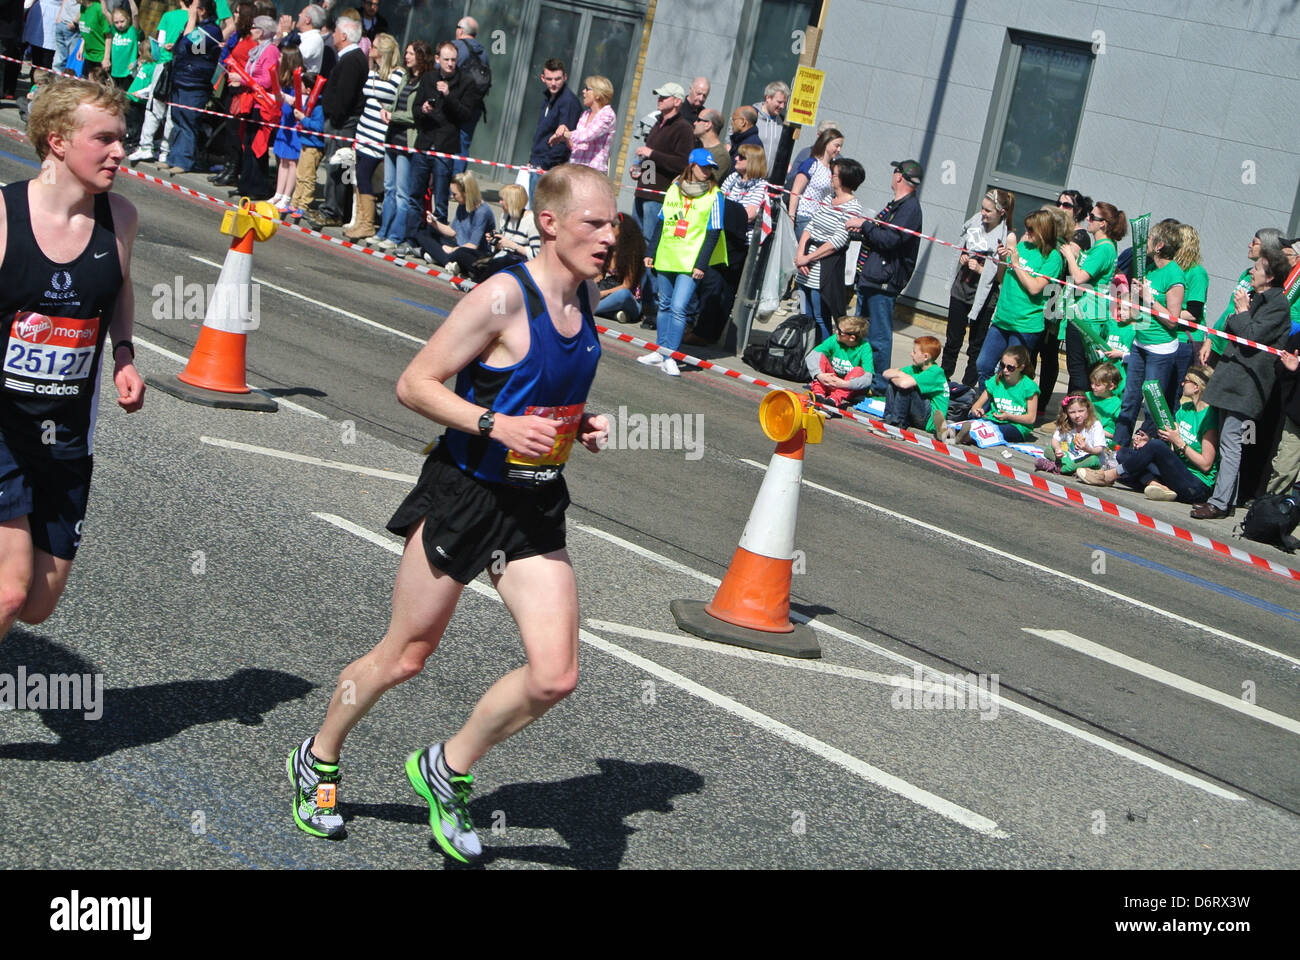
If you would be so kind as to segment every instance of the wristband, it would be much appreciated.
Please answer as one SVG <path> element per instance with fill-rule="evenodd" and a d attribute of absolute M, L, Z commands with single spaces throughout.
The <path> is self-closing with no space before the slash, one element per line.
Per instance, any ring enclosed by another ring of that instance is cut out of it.
<path fill-rule="evenodd" d="M 114 356 L 115 357 L 118 350 L 124 347 L 129 350 L 132 362 L 135 358 L 135 351 L 133 343 L 131 340 L 123 340 L 115 343 L 112 351 Z"/>

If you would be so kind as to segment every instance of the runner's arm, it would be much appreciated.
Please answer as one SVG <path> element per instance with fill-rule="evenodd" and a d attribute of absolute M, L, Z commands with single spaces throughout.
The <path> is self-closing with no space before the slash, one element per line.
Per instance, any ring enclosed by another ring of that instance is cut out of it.
<path fill-rule="evenodd" d="M 113 320 L 110 325 L 114 365 L 113 379 L 119 394 L 118 402 L 128 414 L 143 408 L 145 385 L 134 364 L 133 350 L 119 349 L 119 345 L 132 341 L 134 298 L 130 269 L 131 255 L 138 225 L 138 215 L 133 205 L 123 198 L 110 194 L 110 203 L 117 236 L 119 257 L 122 266 L 123 282 L 114 306 Z"/>

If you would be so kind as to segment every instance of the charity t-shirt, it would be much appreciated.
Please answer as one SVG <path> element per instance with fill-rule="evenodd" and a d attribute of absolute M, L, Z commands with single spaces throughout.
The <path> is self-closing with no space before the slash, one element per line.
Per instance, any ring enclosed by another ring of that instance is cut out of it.
<path fill-rule="evenodd" d="M 856 347 L 846 348 L 840 343 L 837 335 L 833 334 L 814 348 L 814 352 L 822 353 L 827 357 L 836 376 L 846 379 L 854 368 L 861 368 L 865 374 L 874 373 L 871 345 L 863 339 Z"/>
<path fill-rule="evenodd" d="M 1045 327 L 1043 311 L 1047 295 L 1051 288 L 1050 282 L 1038 295 L 1030 295 L 1009 265 L 1002 281 L 1000 296 L 992 324 L 1008 331 L 1026 333 L 1042 333 Z M 1016 254 L 1022 267 L 1037 274 L 1055 278 L 1061 273 L 1062 259 L 1058 251 L 1054 250 L 1045 256 L 1035 247 L 1022 240 L 1017 246 Z"/>
<path fill-rule="evenodd" d="M 1208 291 L 1209 279 L 1208 273 L 1202 264 L 1197 263 L 1185 272 L 1184 310 L 1192 302 L 1205 303 Z M 1179 343 L 1194 342 L 1203 342 L 1205 334 L 1200 331 L 1180 327 L 1177 336 Z"/>
<path fill-rule="evenodd" d="M 1225 309 L 1216 322 L 1211 325 L 1214 329 L 1224 330 L 1227 318 L 1237 312 L 1233 298 L 1236 290 L 1243 290 L 1248 292 L 1252 290 L 1251 274 L 1252 268 L 1248 268 L 1243 271 L 1228 298 L 1228 303 Z M 1212 337 L 1212 351 L 1221 355 L 1230 341 L 1220 337 Z"/>
<path fill-rule="evenodd" d="M 1115 392 L 1122 396 L 1127 378 L 1127 360 L 1137 333 L 1134 323 L 1126 323 L 1122 324 L 1113 319 L 1108 319 L 1105 326 L 1103 338 L 1109 350 L 1121 350 L 1125 353 L 1124 357 L 1108 361 L 1117 367 L 1120 373 L 1120 383 Z"/>
<path fill-rule="evenodd" d="M 112 30 L 111 25 L 97 2 L 83 8 L 80 17 L 80 32 L 84 43 L 83 52 L 84 60 L 88 66 L 101 64 L 104 58 L 106 37 Z"/>
<path fill-rule="evenodd" d="M 1014 385 L 1008 385 L 996 375 L 987 380 L 984 386 L 990 397 L 990 407 L 987 411 L 986 418 L 996 422 L 1009 422 L 1009 415 L 1024 415 L 1028 413 L 1028 400 L 1039 393 L 1038 385 L 1030 378 L 1022 375 Z"/>
<path fill-rule="evenodd" d="M 143 61 L 137 65 L 132 81 L 127 91 L 127 96 L 134 101 L 141 101 L 142 95 L 151 86 L 154 72 L 161 66 L 156 62 L 152 61 Z"/>
<path fill-rule="evenodd" d="M 1118 388 L 1110 396 L 1103 398 L 1098 397 L 1090 390 L 1086 393 L 1097 414 L 1098 420 L 1107 436 L 1113 436 L 1117 419 L 1122 404 L 1122 391 Z"/>
<path fill-rule="evenodd" d="M 129 25 L 125 30 L 119 31 L 114 27 L 109 43 L 110 47 L 110 74 L 114 77 L 126 77 L 131 75 L 131 65 L 136 59 L 138 55 L 141 32 L 133 25 Z"/>
<path fill-rule="evenodd" d="M 1175 419 L 1180 436 L 1188 445 L 1190 449 L 1200 452 L 1202 441 L 1207 432 L 1219 429 L 1219 415 L 1217 409 L 1207 405 L 1203 410 L 1198 412 L 1191 401 L 1185 401 L 1175 414 Z M 1214 485 L 1220 458 L 1216 450 L 1216 458 L 1209 471 L 1202 471 L 1198 469 L 1184 457 L 1184 461 L 1190 472 L 1208 486 Z"/>
<path fill-rule="evenodd" d="M 1064 437 L 1059 426 L 1054 430 L 1052 440 L 1054 445 L 1061 445 L 1065 447 L 1066 455 L 1076 462 L 1095 455 L 1076 443 L 1077 434 L 1083 434 L 1087 447 L 1105 447 L 1106 432 L 1100 420 L 1095 420 L 1091 425 L 1077 429 L 1072 424 L 1068 425 Z"/>
<path fill-rule="evenodd" d="M 1074 317 L 1083 322 L 1090 323 L 1099 333 L 1102 325 L 1110 316 L 1110 301 L 1099 295 L 1107 292 L 1115 272 L 1117 255 L 1115 242 L 1106 237 L 1089 249 L 1078 262 L 1079 267 L 1092 278 L 1089 283 L 1094 292 L 1074 295 Z"/>
<path fill-rule="evenodd" d="M 174 45 L 180 38 L 188 21 L 188 13 L 186 9 L 180 8 L 164 13 L 158 23 L 156 37 L 161 34 L 162 39 L 158 41 L 159 46 L 163 48 L 156 51 L 155 60 L 161 64 L 173 59 L 173 51 L 165 49 L 165 45 L 169 43 Z"/>
<path fill-rule="evenodd" d="M 939 364 L 930 363 L 923 370 L 912 364 L 902 369 L 902 373 L 912 376 L 916 381 L 918 393 L 930 400 L 930 415 L 925 426 L 926 430 L 931 431 L 935 429 L 935 414 L 946 419 L 949 403 L 949 387 L 946 375 Z"/>
<path fill-rule="evenodd" d="M 1177 334 L 1150 315 L 1143 313 L 1134 319 L 1133 325 L 1137 332 L 1133 343 L 1146 347 L 1158 347 L 1176 342 Z M 1182 268 L 1172 260 L 1163 266 L 1147 274 L 1145 278 L 1150 281 L 1154 301 L 1162 307 L 1167 307 L 1167 293 L 1176 286 L 1187 286 Z M 1158 350 L 1157 352 L 1173 352 L 1168 350 Z"/>

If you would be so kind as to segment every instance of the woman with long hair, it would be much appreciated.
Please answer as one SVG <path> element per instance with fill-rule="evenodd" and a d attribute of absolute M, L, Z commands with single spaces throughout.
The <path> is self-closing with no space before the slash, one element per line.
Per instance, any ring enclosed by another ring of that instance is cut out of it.
<path fill-rule="evenodd" d="M 794 226 L 794 234 L 797 239 L 801 236 L 822 202 L 829 199 L 834 191 L 831 181 L 831 164 L 839 155 L 843 146 L 844 136 L 837 128 L 831 127 L 822 131 L 815 140 L 808 159 L 797 169 L 789 199 L 789 216 Z"/>
<path fill-rule="evenodd" d="M 418 39 L 406 45 L 403 58 L 405 69 L 404 78 L 391 110 L 381 111 L 381 119 L 387 123 L 384 157 L 384 196 L 377 248 L 391 250 L 413 235 L 424 197 L 412 198 L 408 193 L 411 152 L 400 147 L 413 148 L 416 134 L 411 106 L 421 75 L 436 67 L 430 44 Z"/>
<path fill-rule="evenodd" d="M 579 118 L 577 127 L 571 130 L 562 123 L 549 139 L 549 144 L 562 140 L 569 144 L 571 151 L 570 162 L 592 167 L 602 173 L 608 173 L 610 147 L 615 132 L 616 116 L 611 104 L 614 93 L 612 83 L 603 76 L 593 75 L 586 78 L 581 93 L 584 110 Z"/>
<path fill-rule="evenodd" d="M 355 225 L 343 231 L 345 237 L 354 240 L 369 240 L 376 232 L 376 204 L 373 185 L 374 172 L 384 160 L 384 145 L 387 135 L 389 111 L 394 105 L 405 78 L 405 69 L 398 64 L 399 48 L 396 39 L 388 33 L 380 33 L 373 38 L 369 54 L 370 70 L 363 90 L 364 104 L 356 135 L 356 158 Z"/>
<path fill-rule="evenodd" d="M 1061 190 L 1058 199 L 1057 208 L 1068 211 L 1076 227 L 1068 237 L 1062 239 L 1067 242 L 1073 242 L 1082 252 L 1090 249 L 1092 238 L 1091 233 L 1086 228 L 1088 216 L 1094 205 L 1091 198 L 1074 189 Z"/>
<path fill-rule="evenodd" d="M 458 206 L 449 225 L 438 220 L 432 212 L 426 215 L 426 225 L 416 232 L 416 242 L 426 262 L 449 266 L 452 274 L 460 273 L 465 263 L 490 254 L 486 239 L 496 225 L 490 206 L 483 202 L 477 179 L 470 171 L 453 175 L 450 185 L 451 198 Z M 398 247 L 398 256 L 409 256 L 417 251 L 409 247 Z"/>
<path fill-rule="evenodd" d="M 1107 299 L 1116 270 L 1118 243 L 1127 234 L 1128 222 L 1125 213 L 1108 202 L 1097 201 L 1086 215 L 1085 224 L 1091 242 L 1086 249 L 1075 243 L 1066 244 L 1061 250 L 1065 263 L 1066 279 L 1075 285 L 1089 287 L 1092 292 L 1082 294 L 1067 290 L 1066 305 L 1068 324 L 1066 334 L 1066 355 L 1069 395 L 1081 394 L 1087 390 L 1089 383 L 1088 370 L 1097 360 L 1089 356 L 1086 344 L 1075 324 L 1085 325 L 1094 332 L 1099 340 L 1104 340 L 1107 321 L 1111 313 L 1111 301 Z"/>
<path fill-rule="evenodd" d="M 794 262 L 797 271 L 795 278 L 803 303 L 803 312 L 814 317 L 821 340 L 829 339 L 836 318 L 843 315 L 847 308 L 843 295 L 844 253 L 850 243 L 845 224 L 848 218 L 862 216 L 863 210 L 854 193 L 865 178 L 865 172 L 858 162 L 848 158 L 838 157 L 831 161 L 831 182 L 833 194 L 819 206 L 802 233 Z"/>
<path fill-rule="evenodd" d="M 951 286 L 946 338 L 940 363 L 948 380 L 954 378 L 958 355 L 969 327 L 969 339 L 966 368 L 961 382 L 973 388 L 977 382 L 977 361 L 998 299 L 1000 271 L 996 251 L 1005 240 L 1009 224 L 1013 221 L 1015 198 L 1010 191 L 992 188 L 982 198 L 979 211 L 963 224 L 956 273 Z"/>
<path fill-rule="evenodd" d="M 722 183 L 721 189 L 725 197 L 744 206 L 749 224 L 752 225 L 761 212 L 767 193 L 767 159 L 763 148 L 756 144 L 744 144 L 739 147 L 732 171 Z"/>
<path fill-rule="evenodd" d="M 1186 283 L 1183 307 L 1180 315 L 1182 319 L 1204 325 L 1205 310 L 1209 281 L 1208 272 L 1201 262 L 1201 245 L 1198 231 L 1192 226 L 1184 223 L 1179 226 L 1180 246 L 1174 260 L 1183 271 Z M 1171 390 L 1165 397 L 1172 407 L 1176 404 L 1179 385 L 1188 369 L 1196 360 L 1206 336 L 1203 332 L 1180 326 L 1177 333 L 1178 347 L 1175 357 L 1173 376 L 1170 383 Z"/>
<path fill-rule="evenodd" d="M 624 323 L 636 323 L 640 316 L 640 306 L 637 296 L 645 269 L 646 242 L 635 216 L 620 213 L 615 227 L 615 242 L 611 250 L 604 274 L 598 282 L 600 301 L 595 311 L 595 315 Z"/>
<path fill-rule="evenodd" d="M 501 270 L 533 258 L 540 252 L 540 234 L 532 212 L 528 208 L 528 191 L 516 184 L 508 184 L 500 188 L 499 197 L 503 218 L 499 230 L 489 232 L 486 237 L 487 246 L 493 251 L 490 258 L 483 258 L 475 250 L 458 249 L 450 259 L 459 265 L 461 274 L 477 282 Z"/>
<path fill-rule="evenodd" d="M 977 362 L 979 383 L 986 382 L 993 374 L 999 360 L 1011 345 L 1020 344 L 1031 356 L 1044 330 L 1044 309 L 1049 284 L 1059 275 L 1062 261 L 1057 248 L 1057 224 L 1052 214 L 1038 209 L 1025 219 L 1024 238 L 1019 239 L 1010 231 L 998 249 L 1000 292 L 997 305 Z"/>
<path fill-rule="evenodd" d="M 216 150 L 225 160 L 225 165 L 211 180 L 216 186 L 234 186 L 239 182 L 242 158 L 242 146 L 239 134 L 240 118 L 247 110 L 247 104 L 252 95 L 236 83 L 230 83 L 230 75 L 226 75 L 225 82 L 220 83 L 214 94 L 220 103 L 222 110 L 230 114 L 230 118 L 223 120 L 212 142 L 221 144 Z M 218 62 L 223 65 L 232 58 L 241 65 L 246 63 L 248 51 L 255 45 L 251 32 L 256 11 L 253 3 L 248 0 L 239 0 L 232 8 L 233 27 L 224 40 Z"/>
<path fill-rule="evenodd" d="M 268 16 L 254 17 L 249 36 L 253 42 L 242 65 L 256 88 L 271 95 L 273 103 L 263 102 L 252 89 L 242 90 L 233 100 L 232 111 L 240 116 L 241 165 L 236 194 L 255 200 L 267 199 L 271 194 L 268 186 L 269 154 L 274 128 L 266 124 L 278 124 L 280 117 L 280 91 L 278 77 L 280 50 L 274 43 L 275 21 Z M 241 82 L 232 71 L 228 82 L 238 88 Z M 236 51 L 233 62 L 240 62 Z"/>

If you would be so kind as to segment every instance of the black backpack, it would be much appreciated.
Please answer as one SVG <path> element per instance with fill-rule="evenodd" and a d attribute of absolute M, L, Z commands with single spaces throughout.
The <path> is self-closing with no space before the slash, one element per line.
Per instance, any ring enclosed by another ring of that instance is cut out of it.
<path fill-rule="evenodd" d="M 1259 497 L 1252 503 L 1238 529 L 1241 535 L 1251 540 L 1275 546 L 1289 553 L 1294 553 L 1300 546 L 1300 541 L 1290 535 L 1300 523 L 1300 507 L 1295 492 Z"/>
<path fill-rule="evenodd" d="M 949 381 L 949 404 L 946 419 L 947 423 L 952 423 L 967 420 L 970 410 L 978 396 L 974 388 L 955 381 Z"/>
<path fill-rule="evenodd" d="M 463 71 L 476 90 L 485 97 L 492 86 L 492 73 L 486 59 L 486 52 L 482 57 L 471 52 L 460 66 Z"/>
<path fill-rule="evenodd" d="M 820 341 L 815 319 L 805 314 L 796 314 L 789 317 L 774 330 L 765 343 L 749 345 L 744 351 L 743 360 L 748 364 L 766 375 L 794 381 L 807 381 L 811 380 L 805 361 L 806 357 Z"/>

